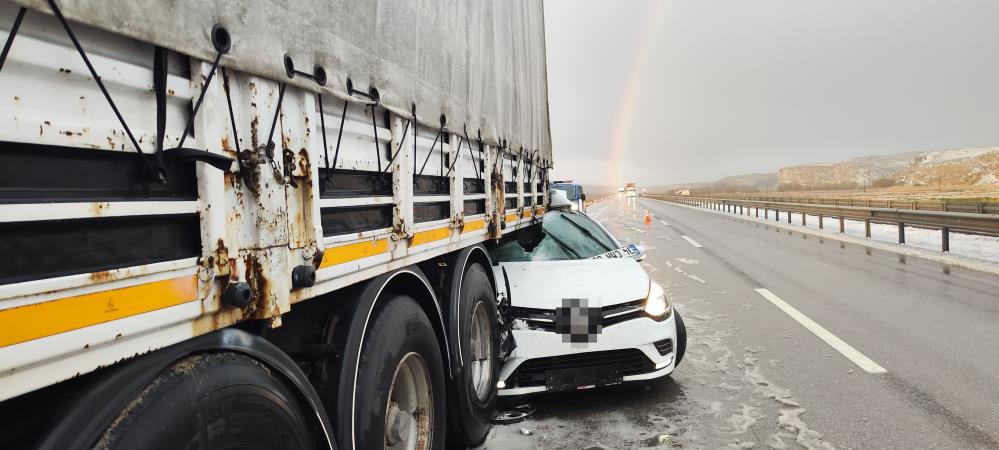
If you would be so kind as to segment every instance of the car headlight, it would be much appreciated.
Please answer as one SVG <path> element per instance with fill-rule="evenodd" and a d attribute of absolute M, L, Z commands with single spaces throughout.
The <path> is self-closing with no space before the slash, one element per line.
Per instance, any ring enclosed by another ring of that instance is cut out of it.
<path fill-rule="evenodd" d="M 644 309 L 644 312 L 655 319 L 663 319 L 669 316 L 671 312 L 671 305 L 663 288 L 657 282 L 651 281 Z"/>

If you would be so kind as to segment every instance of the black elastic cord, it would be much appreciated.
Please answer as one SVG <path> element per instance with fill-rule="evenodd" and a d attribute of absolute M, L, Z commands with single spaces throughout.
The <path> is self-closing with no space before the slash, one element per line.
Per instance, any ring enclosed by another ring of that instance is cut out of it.
<path fill-rule="evenodd" d="M 376 104 L 370 105 L 371 109 L 372 122 L 374 138 L 374 143 L 377 166 L 377 170 L 380 174 L 382 171 L 381 160 L 380 156 L 378 134 L 378 129 L 376 121 L 376 109 L 375 111 Z"/>
<path fill-rule="evenodd" d="M 349 101 L 345 99 L 344 104 L 342 111 L 340 124 L 339 128 L 332 167 L 334 171 L 336 169 L 342 136 L 345 123 L 345 119 Z M 332 171 L 328 172 L 328 177 L 332 177 Z"/>
<path fill-rule="evenodd" d="M 213 62 L 210 70 L 202 87 L 202 89 L 186 125 L 182 136 L 177 147 L 182 148 L 189 133 L 193 135 L 193 123 L 198 112 L 201 106 L 207 91 L 212 81 L 223 54 L 223 52 L 219 51 L 216 56 Z"/>
<path fill-rule="evenodd" d="M 318 103 L 319 107 L 322 136 L 322 140 L 324 152 L 324 163 L 326 171 L 326 176 L 320 188 L 321 191 L 325 189 L 325 180 L 327 180 L 331 177 L 331 173 L 329 162 L 328 148 L 324 115 L 324 111 L 321 92 L 318 95 Z"/>
<path fill-rule="evenodd" d="M 266 150 L 269 157 L 273 160 L 274 154 L 274 149 L 276 146 L 273 141 L 273 135 L 275 131 L 277 122 L 280 115 L 286 86 L 286 84 L 282 82 L 279 88 L 279 95 L 274 116 L 272 119 L 272 123 L 270 129 L 266 146 Z"/>
<path fill-rule="evenodd" d="M 223 87 L 225 93 L 231 125 L 235 148 L 236 148 L 237 159 L 241 159 L 241 152 L 235 118 L 231 99 L 229 81 L 228 75 L 226 70 L 222 67 Z"/>
<path fill-rule="evenodd" d="M 1 72 L 15 37 L 17 35 L 20 26 L 27 11 L 27 8 L 21 7 L 18 12 L 9 34 L 5 42 L 2 52 L 0 52 L 0 70 Z"/>
<path fill-rule="evenodd" d="M 401 150 L 405 140 L 409 128 L 412 121 L 407 121 L 407 122 L 401 137 L 398 148 L 391 157 L 385 169 L 382 173 L 382 177 L 390 170 L 393 163 L 396 158 Z"/>
<path fill-rule="evenodd" d="M 470 141 L 467 134 L 467 128 L 464 132 L 464 137 L 459 137 L 459 142 L 457 151 L 455 153 L 455 159 L 452 163 L 447 172 L 442 176 L 448 176 L 452 171 L 460 158 L 461 147 L 463 141 L 466 142 L 470 157 L 473 163 L 473 168 L 475 172 L 477 179 L 480 179 L 477 165 L 476 164 L 475 156 L 472 152 Z"/>
<path fill-rule="evenodd" d="M 448 176 L 456 165 L 458 160 L 460 156 L 460 152 L 464 138 L 461 136 L 459 136 L 458 148 L 456 154 L 456 158 L 451 163 L 446 173 L 443 173 L 442 176 Z M 443 149 L 442 154 L 443 156 Z"/>
<path fill-rule="evenodd" d="M 419 171 L 418 175 L 422 175 L 428 161 L 434 149 L 444 130 L 440 128 L 435 138 Z M 414 151 L 414 157 L 415 155 L 415 149 Z M 442 146 L 443 149 L 443 143 Z"/>
<path fill-rule="evenodd" d="M 485 169 L 485 162 L 483 158 L 483 154 L 481 133 L 477 139 L 477 144 L 479 156 L 479 159 L 475 167 L 479 167 L 481 170 L 478 171 L 477 179 L 481 182 L 483 178 Z"/>
<path fill-rule="evenodd" d="M 139 154 L 142 161 L 145 167 L 151 174 L 156 174 L 155 170 L 147 159 L 117 106 L 114 102 L 103 82 L 97 73 L 67 21 L 56 4 L 54 0 L 48 0 L 49 5 L 74 45 L 88 69 L 92 77 L 102 92 L 108 102 L 131 142 L 133 146 Z"/>

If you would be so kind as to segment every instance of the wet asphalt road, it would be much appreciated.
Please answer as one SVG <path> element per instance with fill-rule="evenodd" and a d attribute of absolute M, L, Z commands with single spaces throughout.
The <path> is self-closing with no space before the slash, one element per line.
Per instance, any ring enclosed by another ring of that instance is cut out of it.
<path fill-rule="evenodd" d="M 623 242 L 639 243 L 647 248 L 646 270 L 665 287 L 688 325 L 688 354 L 672 376 L 647 386 L 623 386 L 588 392 L 535 397 L 536 415 L 525 423 L 495 427 L 483 448 L 585 448 L 596 445 L 612 448 L 893 448 L 905 449 L 999 448 L 999 278 L 896 254 L 782 230 L 743 217 L 725 216 L 642 198 L 632 205 L 622 198 L 599 203 L 589 211 Z M 756 291 L 766 289 L 886 371 L 870 374 Z M 642 221 L 645 208 L 654 215 L 649 226 Z"/>

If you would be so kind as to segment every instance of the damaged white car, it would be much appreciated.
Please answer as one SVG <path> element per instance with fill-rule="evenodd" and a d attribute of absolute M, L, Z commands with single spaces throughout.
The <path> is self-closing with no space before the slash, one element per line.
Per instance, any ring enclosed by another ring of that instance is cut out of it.
<path fill-rule="evenodd" d="M 514 396 L 549 391 L 581 390 L 633 381 L 653 379 L 670 375 L 683 356 L 686 344 L 686 331 L 678 312 L 673 308 L 664 289 L 652 280 L 638 262 L 644 255 L 633 245 L 623 246 L 597 222 L 585 215 L 565 208 L 556 208 L 545 215 L 535 242 L 509 240 L 493 250 L 494 271 L 506 326 L 507 354 L 499 373 L 498 392 L 499 396 Z M 553 195 L 552 208 L 559 206 L 559 195 Z"/>

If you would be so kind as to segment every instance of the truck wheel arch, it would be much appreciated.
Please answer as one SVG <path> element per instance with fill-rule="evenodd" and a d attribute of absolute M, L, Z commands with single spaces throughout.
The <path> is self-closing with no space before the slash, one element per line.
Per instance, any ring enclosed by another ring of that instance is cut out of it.
<path fill-rule="evenodd" d="M 320 441 L 325 441 L 330 449 L 336 449 L 333 429 L 320 398 L 305 375 L 293 360 L 276 346 L 262 337 L 234 328 L 228 328 L 197 337 L 147 354 L 108 369 L 108 373 L 100 374 L 74 398 L 66 413 L 55 422 L 48 435 L 39 445 L 40 449 L 90 448 L 133 399 L 164 370 L 183 358 L 194 354 L 227 351 L 244 354 L 260 362 L 280 375 L 298 396 L 302 405 L 311 408 L 310 425 Z"/>

